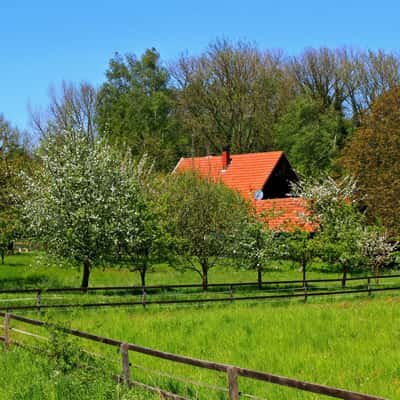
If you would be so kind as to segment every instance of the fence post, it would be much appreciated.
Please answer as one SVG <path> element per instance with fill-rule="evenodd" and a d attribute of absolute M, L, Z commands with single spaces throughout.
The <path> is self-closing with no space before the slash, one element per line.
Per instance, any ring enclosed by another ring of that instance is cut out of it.
<path fill-rule="evenodd" d="M 4 317 L 4 343 L 5 351 L 7 351 L 9 349 L 11 341 L 10 338 L 10 316 L 7 312 Z"/>
<path fill-rule="evenodd" d="M 41 290 L 38 290 L 36 297 L 36 303 L 37 311 L 40 311 L 41 299 Z"/>
<path fill-rule="evenodd" d="M 370 277 L 368 277 L 368 296 L 371 296 L 371 286 Z"/>
<path fill-rule="evenodd" d="M 239 400 L 238 382 L 237 377 L 238 377 L 237 368 L 235 367 L 228 367 L 227 371 L 228 375 L 228 382 L 229 400 Z"/>
<path fill-rule="evenodd" d="M 142 304 L 145 309 L 146 307 L 146 294 L 145 287 L 143 287 L 142 290 Z"/>
<path fill-rule="evenodd" d="M 307 282 L 305 279 L 304 284 L 304 288 L 303 286 L 304 290 L 304 302 L 307 302 Z"/>
<path fill-rule="evenodd" d="M 131 381 L 130 371 L 130 367 L 128 349 L 128 343 L 124 343 L 120 345 L 120 349 L 122 362 L 123 380 L 125 384 L 130 385 Z"/>

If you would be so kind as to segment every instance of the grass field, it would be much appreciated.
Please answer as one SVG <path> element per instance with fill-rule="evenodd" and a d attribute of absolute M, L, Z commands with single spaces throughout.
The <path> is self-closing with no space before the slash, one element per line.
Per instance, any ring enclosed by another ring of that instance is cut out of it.
<path fill-rule="evenodd" d="M 395 291 L 392 295 L 380 294 L 368 299 L 365 295 L 331 299 L 310 298 L 307 305 L 297 301 L 288 301 L 199 306 L 153 306 L 145 310 L 140 308 L 57 311 L 23 313 L 37 319 L 44 319 L 86 331 L 166 351 L 235 365 L 393 399 L 400 399 L 400 329 L 400 298 Z M 1 398 L 41 398 L 58 399 L 71 398 L 150 399 L 155 397 L 136 392 L 127 395 L 105 378 L 98 377 L 79 394 L 68 388 L 68 381 L 79 380 L 78 372 L 70 378 L 63 376 L 47 380 L 52 369 L 39 359 L 18 351 L 7 354 L 0 353 L 0 365 Z M 53 284 L 59 286 L 79 284 L 79 272 L 55 267 L 28 267 L 35 262 L 33 255 L 21 255 L 7 259 L 13 264 L 2 268 L 0 282 L 5 279 L 7 286 L 22 280 L 23 285 Z M 131 364 L 226 388 L 226 377 L 223 375 L 131 353 Z M 225 399 L 227 394 L 203 389 L 133 368 L 131 373 L 139 380 L 203 399 Z M 241 378 L 239 382 L 241 391 L 269 399 L 319 399 L 319 396 Z M 127 284 L 128 277 L 135 277 L 129 284 L 138 284 L 138 277 L 129 271 L 94 270 L 92 284 Z M 106 356 L 103 366 L 113 372 L 120 372 L 119 355 L 114 348 L 79 340 L 76 344 Z M 149 275 L 150 283 L 158 283 L 168 275 L 171 283 L 198 282 L 197 276 L 166 271 L 163 265 L 157 271 Z M 254 272 L 216 269 L 209 281 L 234 281 L 255 280 Z M 265 279 L 297 279 L 301 274 L 284 266 L 279 270 L 267 271 Z M 36 393 L 31 396 L 25 393 L 19 397 L 10 397 L 11 387 L 21 380 Z M 336 277 L 337 275 L 314 270 L 314 277 Z M 71 397 L 61 395 L 65 389 Z"/>
<path fill-rule="evenodd" d="M 15 288 L 52 287 L 72 286 L 79 287 L 81 282 L 81 271 L 77 268 L 64 268 L 50 263 L 39 253 L 24 253 L 6 257 L 6 262 L 4 266 L 0 266 L 0 289 Z M 126 268 L 94 268 L 91 274 L 90 286 L 140 285 L 139 273 L 131 272 Z M 180 272 L 164 264 L 159 264 L 148 273 L 147 280 L 148 285 L 201 283 L 199 275 L 193 271 Z M 257 278 L 256 272 L 251 270 L 239 269 L 224 267 L 214 267 L 209 274 L 209 283 L 238 282 L 255 282 Z M 289 262 L 273 263 L 263 274 L 263 280 L 294 280 L 301 279 L 302 275 L 297 266 Z M 341 274 L 337 272 L 328 272 L 320 265 L 315 265 L 307 274 L 307 278 L 311 279 L 328 278 L 340 278 Z"/>
<path fill-rule="evenodd" d="M 139 391 L 129 391 L 121 385 L 116 385 L 100 368 L 93 371 L 76 370 L 61 374 L 47 358 L 37 354 L 33 354 L 23 349 L 16 348 L 6 353 L 0 352 L 0 400 L 110 400 L 139 400 L 152 398 L 146 393 Z"/>

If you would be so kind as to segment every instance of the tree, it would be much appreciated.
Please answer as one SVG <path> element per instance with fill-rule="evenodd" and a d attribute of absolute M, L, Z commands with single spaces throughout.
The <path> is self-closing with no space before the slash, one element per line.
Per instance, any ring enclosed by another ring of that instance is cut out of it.
<path fill-rule="evenodd" d="M 156 169 L 170 170 L 180 153 L 180 147 L 185 143 L 179 133 L 175 115 L 175 93 L 170 84 L 170 76 L 166 68 L 161 65 L 159 53 L 154 48 L 146 50 L 139 60 L 132 53 L 123 57 L 117 53 L 110 61 L 109 68 L 106 73 L 107 80 L 100 88 L 97 105 L 97 118 L 100 133 L 112 144 L 118 147 L 127 146 L 131 148 L 133 155 L 138 156 L 147 154 L 156 161 Z"/>
<path fill-rule="evenodd" d="M 12 249 L 14 241 L 18 233 L 20 226 L 20 220 L 18 202 L 18 196 L 21 190 L 21 183 L 19 177 L 19 173 L 23 170 L 28 170 L 31 163 L 31 158 L 27 149 L 23 142 L 23 135 L 17 129 L 12 127 L 8 121 L 0 114 L 0 253 L 1 263 L 4 264 L 5 255 L 8 249 Z"/>
<path fill-rule="evenodd" d="M 23 210 L 32 236 L 51 254 L 76 264 L 83 265 L 82 288 L 88 287 L 91 268 L 104 263 L 108 260 L 116 258 L 119 245 L 118 239 L 122 237 L 135 238 L 138 232 L 138 187 L 129 172 L 129 168 L 125 168 L 110 147 L 99 141 L 92 142 L 85 132 L 79 132 L 64 132 L 64 140 L 60 143 L 56 135 L 50 135 L 43 146 L 42 162 L 44 167 L 32 177 L 25 177 L 27 194 Z"/>
<path fill-rule="evenodd" d="M 311 233 L 307 231 L 296 229 L 295 231 L 285 232 L 283 239 L 288 259 L 299 264 L 302 275 L 303 284 L 306 285 L 307 271 L 307 266 L 312 260 L 315 256 L 316 250 L 314 241 Z"/>
<path fill-rule="evenodd" d="M 379 273 L 382 267 L 390 261 L 398 244 L 397 242 L 389 242 L 387 237 L 387 233 L 375 227 L 365 227 L 362 238 L 363 249 L 363 253 L 367 260 L 367 261 L 373 272 L 375 277 L 375 282 L 378 283 L 379 281 Z"/>
<path fill-rule="evenodd" d="M 287 97 L 282 73 L 280 56 L 272 53 L 263 54 L 251 44 L 244 42 L 233 44 L 227 40 L 218 40 L 209 45 L 208 49 L 198 57 L 180 57 L 172 72 L 179 90 L 178 105 L 179 115 L 185 128 L 192 137 L 194 152 L 203 154 L 208 152 L 219 153 L 228 146 L 236 153 L 268 150 L 272 148 L 272 127 Z"/>
<path fill-rule="evenodd" d="M 344 93 L 343 82 L 340 71 L 341 67 L 341 55 L 339 51 L 326 48 L 312 49 L 305 50 L 299 57 L 292 57 L 289 63 L 288 69 L 290 74 L 296 82 L 302 93 L 310 95 L 313 99 L 318 101 L 326 108 L 333 106 L 336 111 L 342 111 L 342 107 L 344 98 Z"/>
<path fill-rule="evenodd" d="M 179 173 L 171 176 L 165 181 L 163 201 L 170 231 L 175 240 L 178 255 L 183 259 L 185 264 L 184 268 L 193 270 L 199 274 L 202 280 L 203 290 L 208 288 L 208 274 L 210 269 L 216 266 L 218 262 L 222 262 L 231 254 L 232 242 L 235 238 L 241 220 L 247 216 L 247 206 L 241 196 L 221 183 L 215 183 L 194 173 Z"/>
<path fill-rule="evenodd" d="M 391 235 L 397 235 L 400 230 L 400 204 L 398 200 L 400 196 L 400 126 L 398 122 L 400 118 L 400 88 L 396 88 L 387 92 L 372 104 L 371 112 L 366 113 L 361 126 L 355 133 L 345 149 L 342 160 L 344 165 L 350 173 L 356 177 L 363 202 L 367 208 L 367 213 L 370 222 L 381 222 L 388 230 Z"/>
<path fill-rule="evenodd" d="M 317 256 L 328 263 L 337 265 L 343 272 L 342 286 L 345 286 L 348 272 L 362 269 L 364 259 L 362 250 L 363 246 L 362 237 L 364 222 L 363 216 L 357 208 L 355 199 L 356 187 L 355 182 L 348 176 L 337 182 L 327 175 L 318 180 L 314 179 L 304 180 L 294 185 L 294 194 L 304 199 L 308 210 L 307 218 L 316 229 L 311 246 L 313 257 Z"/>
<path fill-rule="evenodd" d="M 148 158 L 144 157 L 138 162 L 134 162 L 129 154 L 124 161 L 124 168 L 129 171 L 129 175 L 138 184 L 139 194 L 136 205 L 130 205 L 136 208 L 136 219 L 124 219 L 123 214 L 120 219 L 121 221 L 120 237 L 118 238 L 120 258 L 123 264 L 127 264 L 131 272 L 139 272 L 142 287 L 146 285 L 146 275 L 151 266 L 157 263 L 167 261 L 173 249 L 173 240 L 166 228 L 167 221 L 163 221 L 159 202 L 157 198 L 159 192 L 156 190 L 157 182 L 152 173 L 152 165 L 149 165 Z"/>
<path fill-rule="evenodd" d="M 262 277 L 265 266 L 271 262 L 285 258 L 286 254 L 286 247 L 282 237 L 282 232 L 275 230 L 269 228 L 267 221 L 267 216 L 257 216 L 254 211 L 249 213 L 248 218 L 244 219 L 238 228 L 237 236 L 233 243 L 232 256 L 236 259 L 240 266 L 257 271 L 257 280 L 259 289 L 262 289 Z"/>
<path fill-rule="evenodd" d="M 92 142 L 97 137 L 97 128 L 95 120 L 97 95 L 97 90 L 90 84 L 86 82 L 82 82 L 77 85 L 63 81 L 60 90 L 51 87 L 49 93 L 50 103 L 47 109 L 44 113 L 31 111 L 31 116 L 32 124 L 41 137 L 46 138 L 49 134 L 60 133 L 64 131 L 78 131 L 85 132 Z"/>
<path fill-rule="evenodd" d="M 333 161 L 338 154 L 342 146 L 347 133 L 346 124 L 341 113 L 336 110 L 331 106 L 324 107 L 320 100 L 314 100 L 308 96 L 299 96 L 289 105 L 288 110 L 284 113 L 275 126 L 275 135 L 276 147 L 285 151 L 296 169 L 304 175 L 317 175 L 332 168 Z"/>

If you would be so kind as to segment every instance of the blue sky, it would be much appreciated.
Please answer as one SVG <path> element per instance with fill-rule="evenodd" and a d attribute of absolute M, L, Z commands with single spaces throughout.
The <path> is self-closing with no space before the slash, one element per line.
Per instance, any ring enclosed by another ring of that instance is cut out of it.
<path fill-rule="evenodd" d="M 0 111 L 9 121 L 23 129 L 29 127 L 28 104 L 34 109 L 47 106 L 49 85 L 58 87 L 62 80 L 77 82 L 85 79 L 98 86 L 104 79 L 104 74 L 109 60 L 116 51 L 123 53 L 132 52 L 139 55 L 148 47 L 156 47 L 165 62 L 173 61 L 180 53 L 198 54 L 216 37 L 251 40 L 261 48 L 280 48 L 291 54 L 299 52 L 306 47 L 315 46 L 337 47 L 344 45 L 362 48 L 398 50 L 400 35 L 400 4 L 394 0 L 368 1 L 337 0 L 328 2 L 312 0 L 287 1 L 283 0 L 261 1 L 256 0 L 238 1 L 215 0 L 191 1 L 169 0 L 135 1 L 111 0 L 107 1 L 77 0 L 62 1 L 36 0 L 0 0 Z"/>

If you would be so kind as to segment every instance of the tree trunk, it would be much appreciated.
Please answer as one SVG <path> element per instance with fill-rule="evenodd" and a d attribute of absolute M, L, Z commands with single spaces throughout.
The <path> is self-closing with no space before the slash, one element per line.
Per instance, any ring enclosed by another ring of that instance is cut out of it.
<path fill-rule="evenodd" d="M 207 262 L 203 262 L 205 263 L 202 263 L 202 286 L 203 290 L 207 290 L 208 288 L 208 267 Z"/>
<path fill-rule="evenodd" d="M 306 284 L 306 263 L 303 259 L 302 264 L 302 274 L 303 286 L 307 285 Z"/>
<path fill-rule="evenodd" d="M 8 248 L 9 254 L 14 255 L 14 243 L 15 242 L 11 241 L 8 246 Z"/>
<path fill-rule="evenodd" d="M 374 273 L 375 283 L 378 284 L 379 284 L 379 266 L 376 266 L 375 264 L 374 269 Z"/>
<path fill-rule="evenodd" d="M 262 289 L 262 268 L 263 267 L 259 266 L 257 268 L 257 275 L 258 289 Z"/>
<path fill-rule="evenodd" d="M 1 251 L 0 249 L 1 260 L 1 264 L 4 265 L 5 261 L 5 251 L 3 248 Z"/>
<path fill-rule="evenodd" d="M 347 273 L 348 271 L 347 272 L 347 267 L 344 267 L 343 270 L 342 284 L 342 288 L 345 288 L 346 284 Z"/>
<path fill-rule="evenodd" d="M 142 287 L 145 287 L 146 283 L 145 285 L 146 268 L 142 268 L 144 269 L 140 269 L 139 272 L 140 272 L 141 284 Z"/>
<path fill-rule="evenodd" d="M 84 261 L 83 266 L 83 275 L 82 280 L 81 287 L 86 293 L 89 284 L 90 270 L 90 264 L 88 261 Z"/>

